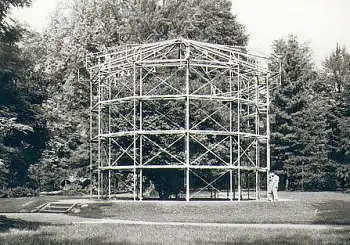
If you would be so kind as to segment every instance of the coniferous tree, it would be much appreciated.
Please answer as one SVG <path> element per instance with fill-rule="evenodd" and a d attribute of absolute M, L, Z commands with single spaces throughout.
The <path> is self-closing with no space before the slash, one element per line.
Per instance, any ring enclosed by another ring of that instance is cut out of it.
<path fill-rule="evenodd" d="M 325 122 L 325 109 L 327 105 L 318 94 L 315 90 L 318 84 L 318 78 L 312 62 L 310 48 L 306 45 L 299 43 L 295 36 L 290 36 L 286 39 L 277 40 L 273 45 L 274 51 L 274 56 L 278 55 L 282 57 L 282 82 L 281 86 L 273 96 L 272 105 L 273 118 L 271 127 L 272 131 L 271 139 L 272 143 L 272 169 L 279 170 L 286 175 L 285 181 L 288 182 L 288 188 L 293 189 L 324 189 L 331 184 L 328 183 L 330 178 L 326 172 L 327 158 L 326 143 L 328 135 L 327 126 Z M 271 69 L 277 71 L 277 63 L 272 63 Z"/>
<path fill-rule="evenodd" d="M 337 170 L 337 176 L 340 188 L 345 188 L 350 186 L 350 180 L 349 176 L 350 168 L 349 166 L 350 162 L 350 128 L 349 130 L 350 121 L 350 55 L 345 48 L 342 48 L 337 45 L 335 51 L 327 58 L 323 64 L 323 79 L 326 85 L 328 93 L 327 98 L 328 96 L 331 105 L 328 111 L 327 119 L 330 131 L 330 135 L 327 146 L 329 154 L 328 155 L 331 162 L 338 165 Z"/>

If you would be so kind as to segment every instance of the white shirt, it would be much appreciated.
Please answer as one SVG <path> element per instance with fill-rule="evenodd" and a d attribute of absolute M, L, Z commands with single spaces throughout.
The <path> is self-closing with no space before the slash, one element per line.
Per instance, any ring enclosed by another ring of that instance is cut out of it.
<path fill-rule="evenodd" d="M 277 188 L 279 183 L 279 176 L 278 175 L 274 175 L 271 180 L 272 187 Z"/>

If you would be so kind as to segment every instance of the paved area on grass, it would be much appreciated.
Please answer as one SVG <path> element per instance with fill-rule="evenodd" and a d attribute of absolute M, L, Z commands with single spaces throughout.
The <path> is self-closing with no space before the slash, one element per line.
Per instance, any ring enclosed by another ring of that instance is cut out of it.
<path fill-rule="evenodd" d="M 142 200 L 142 202 L 136 202 L 139 203 L 153 203 L 168 204 L 172 205 L 173 204 L 181 204 L 191 206 L 189 205 L 207 204 L 218 203 L 216 204 L 242 202 L 246 203 L 249 202 L 249 203 L 256 202 L 254 203 L 261 202 L 271 202 L 269 203 L 273 202 L 266 199 L 262 199 L 260 200 L 248 200 L 240 201 L 236 200 L 232 202 L 230 201 L 214 200 L 204 201 L 202 200 L 189 202 L 174 200 Z M 134 201 L 128 200 L 106 200 L 82 199 L 78 200 L 74 199 L 61 199 L 63 200 L 54 201 L 52 202 L 57 203 L 71 204 L 78 203 L 88 204 L 103 203 L 129 203 Z M 298 200 L 289 199 L 283 198 L 285 199 L 279 199 L 278 202 L 285 202 L 296 201 Z"/>
<path fill-rule="evenodd" d="M 275 229 L 302 229 L 315 230 L 346 229 L 350 229 L 350 225 L 340 225 L 306 224 L 250 224 L 228 223 L 205 223 L 183 222 L 163 222 L 141 221 L 130 220 L 108 219 L 105 218 L 103 219 L 85 218 L 63 214 L 39 213 L 0 213 L 2 215 L 12 218 L 35 222 L 46 222 L 54 224 L 114 224 L 137 225 L 145 225 L 168 226 L 185 226 L 208 227 L 217 227 L 240 228 Z"/>

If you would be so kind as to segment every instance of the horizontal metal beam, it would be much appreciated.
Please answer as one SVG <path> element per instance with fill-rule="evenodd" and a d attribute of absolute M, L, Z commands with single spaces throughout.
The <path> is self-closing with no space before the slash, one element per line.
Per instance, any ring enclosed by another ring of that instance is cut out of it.
<path fill-rule="evenodd" d="M 198 170 L 201 169 L 225 170 L 235 169 L 239 169 L 249 171 L 267 172 L 267 168 L 258 167 L 238 166 L 224 166 L 204 165 L 190 165 L 189 168 Z M 137 169 L 186 169 L 188 165 L 138 165 L 136 166 L 135 167 Z M 126 166 L 109 166 L 101 167 L 98 169 L 103 170 L 134 170 L 134 165 L 128 165 Z"/>
<path fill-rule="evenodd" d="M 126 103 L 130 102 L 130 103 L 134 101 L 134 99 L 139 100 L 145 101 L 150 100 L 177 100 L 186 99 L 187 96 L 184 94 L 175 94 L 173 95 L 158 95 L 136 96 L 131 96 L 120 98 L 113 99 L 109 100 L 102 100 L 94 105 L 94 108 L 99 104 L 105 105 L 119 103 Z M 233 94 L 236 96 L 228 96 L 227 97 L 228 93 L 225 93 L 226 96 L 210 95 L 200 95 L 190 94 L 189 97 L 192 100 L 206 100 L 222 102 L 230 102 L 230 101 L 234 102 L 238 100 L 237 94 Z M 243 104 L 256 105 L 263 106 L 267 106 L 267 103 L 259 102 L 249 99 L 240 98 L 240 103 Z"/>
<path fill-rule="evenodd" d="M 267 138 L 267 135 L 262 135 L 244 132 L 240 132 L 236 131 L 235 132 L 223 131 L 201 130 L 148 130 L 150 131 L 144 130 L 138 130 L 136 131 L 126 131 L 113 133 L 101 134 L 100 134 L 94 137 L 99 138 L 110 138 L 122 136 L 128 136 L 136 134 L 137 135 L 174 135 L 178 134 L 180 135 L 188 133 L 191 135 L 217 135 L 226 136 L 230 135 L 232 136 L 236 136 L 240 135 L 244 137 L 252 137 L 256 138 L 263 139 Z"/>

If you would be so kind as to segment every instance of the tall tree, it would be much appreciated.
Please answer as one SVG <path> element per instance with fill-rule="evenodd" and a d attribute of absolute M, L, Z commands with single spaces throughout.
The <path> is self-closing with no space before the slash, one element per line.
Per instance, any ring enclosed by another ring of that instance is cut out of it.
<path fill-rule="evenodd" d="M 350 120 L 350 54 L 346 51 L 345 47 L 341 48 L 338 44 L 333 53 L 327 58 L 323 64 L 323 71 L 322 75 L 328 91 L 327 98 L 328 96 L 331 106 L 329 109 L 327 119 L 329 123 L 329 129 L 331 132 L 328 142 L 329 160 L 339 165 L 338 169 L 339 187 L 344 188 L 350 186 L 350 180 L 349 176 L 350 168 L 349 166 L 350 162 L 350 130 L 349 128 Z"/>
<path fill-rule="evenodd" d="M 42 101 L 43 97 L 33 89 L 32 83 L 36 80 L 36 75 L 33 69 L 33 64 L 20 47 L 19 43 L 25 30 L 17 23 L 6 17 L 11 7 L 18 7 L 27 6 L 31 1 L 26 0 L 18 1 L 1 1 L 0 6 L 0 81 L 0 140 L 1 184 L 3 188 L 10 187 L 22 186 L 27 184 L 28 169 L 31 164 L 37 161 L 44 145 L 46 136 L 44 124 L 40 114 L 39 106 Z"/>
<path fill-rule="evenodd" d="M 337 45 L 335 51 L 327 58 L 323 64 L 323 75 L 328 88 L 329 93 L 328 95 L 331 100 L 332 104 L 331 110 L 329 112 L 330 127 L 332 132 L 329 142 L 330 154 L 331 159 L 342 164 L 346 162 L 350 162 L 349 155 L 350 146 L 349 142 L 350 136 L 350 132 L 348 128 L 348 124 L 350 115 L 349 105 L 350 107 L 350 99 L 349 95 L 350 87 L 350 55 L 345 48 L 341 48 Z"/>
<path fill-rule="evenodd" d="M 181 37 L 223 44 L 245 46 L 248 38 L 245 32 L 244 26 L 237 22 L 236 17 L 230 12 L 231 6 L 230 0 L 219 0 L 214 4 L 209 0 L 202 1 L 194 0 L 179 1 L 171 0 L 162 2 L 157 0 L 143 0 L 137 1 L 131 0 L 119 1 L 109 0 L 105 1 L 83 0 L 67 1 L 54 13 L 53 20 L 39 43 L 43 47 L 42 70 L 47 78 L 50 95 L 45 104 L 47 108 L 48 125 L 51 129 L 52 135 L 47 151 L 54 152 L 53 154 L 44 154 L 41 164 L 50 164 L 54 165 L 58 162 L 69 167 L 73 172 L 77 172 L 79 166 L 81 170 L 79 174 L 85 175 L 83 170 L 88 164 L 88 126 L 89 86 L 89 77 L 83 68 L 86 54 L 90 52 L 102 51 L 109 47 L 114 47 L 129 43 L 144 43 Z M 33 173 L 37 173 L 37 169 L 51 169 L 49 168 L 41 168 L 39 164 L 33 167 Z M 80 83 L 78 79 L 78 69 L 80 73 Z"/>
<path fill-rule="evenodd" d="M 298 188 L 305 189 L 324 189 L 329 178 L 325 169 L 327 162 L 327 155 L 326 148 L 327 134 L 324 109 L 328 106 L 314 89 L 318 87 L 318 78 L 313 65 L 311 57 L 311 50 L 307 45 L 299 43 L 296 37 L 291 35 L 286 39 L 276 40 L 273 46 L 275 56 L 278 55 L 282 57 L 282 83 L 280 88 L 275 94 L 273 98 L 272 105 L 273 118 L 272 123 L 272 168 L 276 170 L 280 170 L 285 172 L 288 182 L 288 187 L 292 189 Z M 277 62 L 271 64 L 271 69 L 277 71 Z"/>

